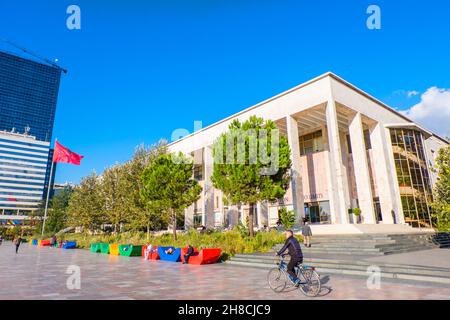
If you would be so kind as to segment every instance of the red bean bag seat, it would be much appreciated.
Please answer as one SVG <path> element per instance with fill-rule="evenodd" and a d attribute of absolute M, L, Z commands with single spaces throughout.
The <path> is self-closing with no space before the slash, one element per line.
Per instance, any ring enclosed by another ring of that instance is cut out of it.
<path fill-rule="evenodd" d="M 187 254 L 187 248 L 181 248 L 181 261 L 184 262 L 185 262 L 184 256 Z M 192 258 L 193 257 L 199 254 L 198 249 L 194 247 L 194 254 L 190 256 L 189 261 L 190 262 Z"/>
<path fill-rule="evenodd" d="M 153 248 L 153 252 L 149 254 L 148 259 L 149 260 L 160 260 L 160 259 L 157 248 L 159 247 L 155 246 Z M 143 245 L 145 246 L 142 246 L 142 257 L 145 257 L 145 250 L 147 249 L 147 245 Z"/>
<path fill-rule="evenodd" d="M 39 245 L 44 246 L 50 246 L 50 240 L 41 240 L 41 244 Z"/>
<path fill-rule="evenodd" d="M 212 264 L 217 262 L 221 255 L 221 249 L 219 248 L 205 248 L 200 251 L 200 252 L 189 257 L 188 263 L 191 264 L 201 265 L 206 264 Z M 182 250 L 182 258 L 184 261 L 184 254 L 186 254 L 187 250 L 188 249 L 184 248 Z M 194 252 L 196 251 L 194 247 Z"/>

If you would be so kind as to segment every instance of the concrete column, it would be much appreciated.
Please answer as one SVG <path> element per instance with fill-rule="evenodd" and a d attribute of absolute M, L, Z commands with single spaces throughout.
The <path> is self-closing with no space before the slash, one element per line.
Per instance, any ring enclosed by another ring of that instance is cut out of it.
<path fill-rule="evenodd" d="M 262 202 L 261 204 L 260 202 L 260 207 L 258 210 L 260 209 L 260 218 L 261 216 L 260 225 L 261 227 L 265 225 L 268 226 L 268 203 L 266 202 Z"/>
<path fill-rule="evenodd" d="M 396 172 L 395 164 L 393 156 L 392 147 L 389 131 L 382 124 L 378 123 L 370 127 L 370 136 L 372 148 L 375 177 L 380 203 L 383 221 L 384 224 L 390 224 L 394 223 L 392 216 L 392 210 L 395 214 L 397 223 L 404 223 L 403 209 L 401 204 L 399 187 Z"/>
<path fill-rule="evenodd" d="M 259 201 L 256 205 L 257 215 L 257 219 L 258 225 L 255 227 L 259 228 L 263 226 L 262 221 L 261 207 L 261 203 Z"/>
<path fill-rule="evenodd" d="M 203 211 L 204 215 L 203 220 L 203 224 L 208 228 L 214 228 L 214 189 L 211 180 L 211 176 L 213 172 L 213 161 L 212 146 L 204 147 L 203 152 L 204 180 L 204 186 L 203 190 L 204 206 Z"/>
<path fill-rule="evenodd" d="M 301 175 L 302 171 L 300 156 L 299 140 L 298 127 L 297 121 L 291 116 L 287 116 L 286 119 L 288 140 L 291 153 L 291 160 L 292 164 L 291 169 L 291 186 L 293 203 L 294 211 L 296 215 L 296 222 L 302 226 L 302 219 L 305 215 L 304 210 L 304 197 L 303 192 L 302 179 Z"/>
<path fill-rule="evenodd" d="M 339 136 L 339 131 L 336 106 L 334 99 L 330 97 L 326 107 L 326 117 L 329 152 L 329 173 L 328 190 L 330 201 L 331 214 L 335 215 L 334 222 L 342 224 L 348 224 L 348 210 L 350 205 L 348 185 L 348 181 L 342 160 L 342 155 L 341 144 Z"/>
<path fill-rule="evenodd" d="M 185 221 L 184 225 L 186 230 L 189 228 L 193 227 L 193 223 L 194 209 L 194 204 L 193 204 L 186 209 L 185 210 Z"/>
<path fill-rule="evenodd" d="M 358 111 L 349 121 L 349 130 L 353 161 L 356 180 L 356 186 L 359 206 L 363 218 L 363 222 L 367 224 L 376 224 L 373 201 L 373 197 L 370 177 L 365 145 L 363 127 L 361 115 Z"/>

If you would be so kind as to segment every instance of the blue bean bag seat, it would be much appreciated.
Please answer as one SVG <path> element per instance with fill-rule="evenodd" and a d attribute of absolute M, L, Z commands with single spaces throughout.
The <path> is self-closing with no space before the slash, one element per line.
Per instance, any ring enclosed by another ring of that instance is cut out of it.
<path fill-rule="evenodd" d="M 38 244 L 38 240 L 37 239 L 33 239 L 32 241 L 32 245 L 33 245 L 37 246 Z"/>
<path fill-rule="evenodd" d="M 158 254 L 160 258 L 160 260 L 173 262 L 177 262 L 181 261 L 180 256 L 181 258 L 181 250 L 180 248 L 168 247 L 158 247 Z M 165 251 L 169 249 L 170 248 L 172 248 L 174 250 L 173 254 L 166 254 Z"/>
<path fill-rule="evenodd" d="M 75 241 L 69 241 L 65 242 L 62 246 L 62 249 L 75 249 L 77 245 L 77 242 Z"/>

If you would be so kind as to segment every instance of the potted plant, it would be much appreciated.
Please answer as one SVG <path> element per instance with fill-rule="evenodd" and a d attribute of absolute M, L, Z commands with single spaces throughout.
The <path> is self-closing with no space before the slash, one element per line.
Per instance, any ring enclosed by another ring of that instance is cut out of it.
<path fill-rule="evenodd" d="M 357 223 L 361 223 L 361 209 L 357 207 L 352 209 L 352 213 L 356 216 L 357 220 Z"/>

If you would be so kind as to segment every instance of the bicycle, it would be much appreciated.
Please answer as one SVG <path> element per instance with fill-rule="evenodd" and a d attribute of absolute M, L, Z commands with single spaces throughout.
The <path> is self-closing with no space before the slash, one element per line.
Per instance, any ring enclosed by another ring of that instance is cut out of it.
<path fill-rule="evenodd" d="M 310 266 L 306 266 L 302 264 L 298 264 L 295 268 L 296 275 L 300 279 L 300 283 L 297 288 L 306 296 L 311 297 L 316 297 L 320 293 L 321 287 L 321 283 L 319 274 L 315 270 L 315 268 Z M 284 259 L 286 255 L 282 255 L 278 258 L 274 260 L 278 267 L 271 269 L 268 274 L 267 279 L 270 288 L 275 292 L 279 293 L 283 291 L 288 285 L 288 283 L 292 283 L 289 277 L 290 277 L 287 271 L 287 263 Z"/>

